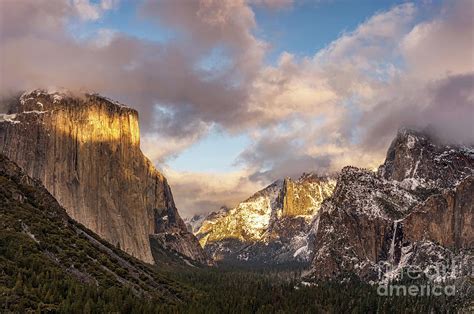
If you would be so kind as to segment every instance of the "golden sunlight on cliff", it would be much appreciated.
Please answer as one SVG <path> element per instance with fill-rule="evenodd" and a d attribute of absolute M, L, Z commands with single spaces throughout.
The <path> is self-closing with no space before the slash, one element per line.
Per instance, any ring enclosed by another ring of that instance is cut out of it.
<path fill-rule="evenodd" d="M 79 141 L 79 143 L 98 142 L 126 142 L 130 144 L 138 146 L 140 143 L 140 135 L 137 115 L 130 113 L 113 113 L 115 114 L 106 113 L 101 106 L 97 107 L 93 106 L 81 111 L 76 119 L 71 119 L 71 115 L 77 115 L 77 111 L 62 110 L 56 111 L 52 117 L 56 131 Z M 81 121 L 77 124 L 75 121 Z"/>

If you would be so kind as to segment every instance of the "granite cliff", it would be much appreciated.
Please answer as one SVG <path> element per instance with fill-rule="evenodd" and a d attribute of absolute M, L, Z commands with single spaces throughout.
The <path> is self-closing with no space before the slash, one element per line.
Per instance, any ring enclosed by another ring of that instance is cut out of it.
<path fill-rule="evenodd" d="M 166 179 L 141 152 L 138 116 L 137 111 L 101 96 L 90 94 L 73 95 L 69 92 L 51 92 L 37 90 L 23 94 L 19 99 L 12 100 L 3 105 L 5 113 L 0 116 L 0 152 L 22 167 L 28 175 L 41 181 L 47 189 L 67 211 L 71 217 L 96 233 L 104 239 L 128 253 L 148 263 L 154 262 L 150 241 L 155 241 L 200 262 L 206 262 L 206 258 L 195 237 L 189 233 L 175 206 L 170 188 Z"/>
<path fill-rule="evenodd" d="M 409 130 L 400 130 L 388 151 L 386 160 L 377 172 L 351 167 L 344 168 L 338 178 L 337 185 L 333 194 L 322 206 L 313 224 L 311 233 L 314 240 L 312 246 L 313 254 L 312 267 L 306 276 L 306 280 L 333 278 L 354 274 L 364 281 L 392 280 L 399 277 L 403 269 L 412 266 L 424 269 L 442 263 L 447 267 L 447 271 L 436 279 L 441 280 L 469 275 L 474 261 L 474 151 L 471 147 L 447 145 L 442 143 L 426 134 Z M 456 269 L 452 269 L 452 265 L 456 265 Z"/>

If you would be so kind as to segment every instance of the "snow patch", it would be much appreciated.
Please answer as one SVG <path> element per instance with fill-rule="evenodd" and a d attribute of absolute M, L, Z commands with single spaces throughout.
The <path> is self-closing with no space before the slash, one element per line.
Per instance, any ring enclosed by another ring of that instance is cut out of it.
<path fill-rule="evenodd" d="M 296 257 L 300 255 L 306 255 L 310 252 L 309 251 L 308 245 L 304 245 L 306 246 L 301 247 L 295 251 L 295 254 L 294 252 L 293 257 Z"/>
<path fill-rule="evenodd" d="M 35 236 L 30 230 L 28 226 L 29 225 L 27 225 L 23 222 L 21 222 L 21 225 L 24 233 L 26 234 L 37 243 L 39 243 L 39 239 L 38 241 Z"/>
<path fill-rule="evenodd" d="M 30 111 L 25 111 L 21 113 L 28 114 L 44 114 L 50 111 L 42 111 L 36 110 L 32 110 Z"/>
<path fill-rule="evenodd" d="M 0 122 L 9 122 L 15 124 L 20 123 L 20 121 L 16 120 L 17 116 L 17 114 L 0 114 Z"/>
<path fill-rule="evenodd" d="M 410 135 L 408 135 L 407 140 L 407 146 L 409 149 L 413 149 L 415 146 L 417 140 L 414 136 Z"/>

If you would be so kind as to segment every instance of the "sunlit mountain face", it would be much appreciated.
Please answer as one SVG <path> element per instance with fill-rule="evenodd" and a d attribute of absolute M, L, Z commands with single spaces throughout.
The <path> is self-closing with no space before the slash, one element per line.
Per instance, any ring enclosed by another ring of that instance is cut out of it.
<path fill-rule="evenodd" d="M 307 261 L 309 257 L 307 253 L 308 240 L 306 236 L 312 222 L 324 200 L 330 197 L 334 189 L 336 183 L 335 179 L 328 177 L 320 177 L 314 174 L 303 174 L 298 180 L 286 179 L 277 181 L 255 194 L 232 209 L 224 208 L 201 218 L 195 217 L 194 233 L 207 253 L 216 260 L 224 260 L 229 259 L 235 262 L 263 262 L 270 263 L 269 254 L 275 264 L 296 260 L 301 261 Z M 267 246 L 268 250 L 263 249 L 261 245 Z"/>
<path fill-rule="evenodd" d="M 159 263 L 155 259 L 151 242 L 157 241 L 162 242 L 163 246 L 170 247 L 191 259 L 206 263 L 206 258 L 196 239 L 188 232 L 175 206 L 170 188 L 165 178 L 142 153 L 139 146 L 140 135 L 138 125 L 138 115 L 136 111 L 126 106 L 95 94 L 74 94 L 70 92 L 54 92 L 41 90 L 23 93 L 18 99 L 12 99 L 9 106 L 11 113 L 0 122 L 0 147 L 3 154 L 24 169 L 29 176 L 39 179 L 48 190 L 60 203 L 71 217 L 96 233 L 102 238 L 138 259 L 151 264 Z M 164 240 L 163 232 L 175 235 Z"/>
<path fill-rule="evenodd" d="M 0 9 L 0 307 L 7 312 L 127 313 L 198 312 L 395 312 L 468 312 L 473 307 L 472 268 L 473 258 L 474 84 L 474 3 L 470 0 L 405 2 L 401 1 L 213 0 L 1 0 Z"/>

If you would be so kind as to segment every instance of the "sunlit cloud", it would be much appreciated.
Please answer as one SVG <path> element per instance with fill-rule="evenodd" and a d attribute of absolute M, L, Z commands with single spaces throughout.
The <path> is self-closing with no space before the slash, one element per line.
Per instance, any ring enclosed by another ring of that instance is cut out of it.
<path fill-rule="evenodd" d="M 220 208 L 222 206 L 226 206 L 230 207 L 234 206 L 239 202 L 248 198 L 261 188 L 261 185 L 249 179 L 249 173 L 243 170 L 225 173 L 211 173 L 183 171 L 175 171 L 169 168 L 164 168 L 163 171 L 169 182 L 172 189 L 176 204 L 183 216 L 191 216 L 195 214 L 204 213 Z"/>
<path fill-rule="evenodd" d="M 169 178 L 178 204 L 187 213 L 211 210 L 243 199 L 273 180 L 286 176 L 297 176 L 306 170 L 332 174 L 346 165 L 374 168 L 382 161 L 386 149 L 396 130 L 403 126 L 431 129 L 446 141 L 474 142 L 473 115 L 474 60 L 472 54 L 474 31 L 473 1 L 447 1 L 439 5 L 405 3 L 376 13 L 351 30 L 347 30 L 313 55 L 301 55 L 293 51 L 282 52 L 275 63 L 265 62 L 271 44 L 258 36 L 258 22 L 254 10 L 291 8 L 297 4 L 287 0 L 227 1 L 141 1 L 137 8 L 137 18 L 147 21 L 158 30 L 172 30 L 171 39 L 161 42 L 140 39 L 105 26 L 81 40 L 68 29 L 69 22 L 96 23 L 122 4 L 118 1 L 54 0 L 23 1 L 5 0 L 0 2 L 0 93 L 5 94 L 24 89 L 55 86 L 99 92 L 136 108 L 140 113 L 141 146 L 147 155 L 163 169 Z M 237 171 L 230 173 L 177 172 L 167 166 L 169 161 L 206 136 L 214 125 L 231 134 L 245 134 L 252 140 L 234 162 Z"/>

